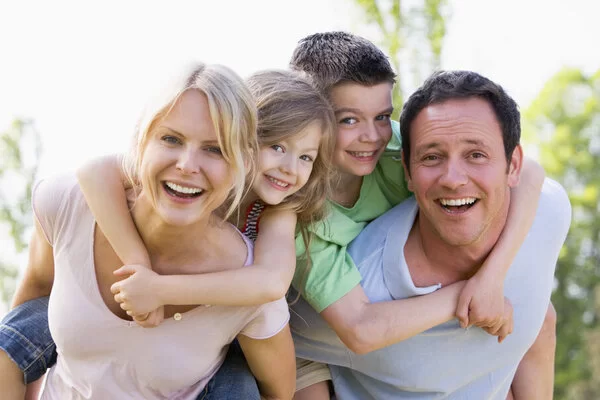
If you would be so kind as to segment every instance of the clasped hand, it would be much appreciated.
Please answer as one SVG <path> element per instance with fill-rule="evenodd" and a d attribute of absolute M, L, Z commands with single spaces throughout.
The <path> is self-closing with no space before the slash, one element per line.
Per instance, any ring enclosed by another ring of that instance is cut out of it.
<path fill-rule="evenodd" d="M 159 275 L 146 266 L 140 265 L 125 265 L 115 271 L 114 274 L 125 278 L 115 283 L 111 287 L 111 291 L 114 295 L 114 299 L 127 314 L 133 318 L 135 322 L 144 327 L 154 327 L 159 325 L 164 319 L 164 307 L 157 293 L 156 286 L 156 282 Z"/>
<path fill-rule="evenodd" d="M 497 337 L 500 344 L 508 335 L 512 333 L 514 325 L 512 303 L 503 295 L 503 282 L 475 275 L 465 285 L 459 297 L 456 313 L 462 327 L 465 328 L 472 325 L 482 328 L 488 333 Z"/>

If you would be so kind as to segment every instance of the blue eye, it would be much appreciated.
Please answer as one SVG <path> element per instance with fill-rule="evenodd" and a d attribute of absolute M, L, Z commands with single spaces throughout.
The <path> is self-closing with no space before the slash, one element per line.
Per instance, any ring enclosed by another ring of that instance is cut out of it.
<path fill-rule="evenodd" d="M 300 159 L 304 161 L 311 162 L 315 161 L 314 160 L 313 157 L 312 157 L 308 155 L 304 155 L 300 156 Z"/>
<path fill-rule="evenodd" d="M 181 142 L 182 141 L 178 138 L 174 136 L 170 135 L 166 135 L 161 137 L 161 140 L 170 144 L 180 144 Z"/>
<path fill-rule="evenodd" d="M 378 115 L 376 118 L 377 121 L 386 121 L 390 120 L 391 116 L 391 114 L 381 114 L 383 115 Z"/>
<path fill-rule="evenodd" d="M 222 150 L 217 146 L 210 146 L 206 148 L 207 151 L 213 153 L 217 154 L 222 155 Z"/>
<path fill-rule="evenodd" d="M 351 117 L 347 117 L 342 119 L 338 122 L 341 124 L 353 125 L 357 123 L 358 122 L 357 118 Z"/>
<path fill-rule="evenodd" d="M 281 152 L 281 153 L 285 152 L 285 150 L 282 145 L 277 144 L 275 144 L 270 147 L 277 152 Z"/>

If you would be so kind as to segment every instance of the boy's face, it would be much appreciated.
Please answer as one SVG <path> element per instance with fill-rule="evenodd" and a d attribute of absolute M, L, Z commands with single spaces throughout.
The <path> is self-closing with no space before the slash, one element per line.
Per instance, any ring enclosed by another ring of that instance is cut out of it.
<path fill-rule="evenodd" d="M 330 92 L 330 98 L 333 104 L 337 121 L 336 143 L 333 161 L 339 172 L 356 176 L 364 176 L 372 173 L 392 134 L 390 117 L 393 110 L 392 101 L 392 84 L 387 82 L 369 86 L 351 82 L 344 82 L 333 87 Z"/>

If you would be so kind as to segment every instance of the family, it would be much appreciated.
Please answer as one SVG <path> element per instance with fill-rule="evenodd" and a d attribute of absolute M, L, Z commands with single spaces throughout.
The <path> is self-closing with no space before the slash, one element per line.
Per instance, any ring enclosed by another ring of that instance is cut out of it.
<path fill-rule="evenodd" d="M 27 267 L 0 330 L 0 391 L 3 399 L 353 399 L 552 399 L 556 316 L 550 301 L 556 262 L 570 225 L 571 209 L 565 190 L 522 152 L 519 107 L 500 85 L 473 71 L 436 71 L 401 105 L 391 103 L 395 74 L 386 55 L 370 41 L 346 32 L 324 32 L 302 38 L 294 50 L 288 70 L 260 70 L 244 80 L 226 66 L 198 63 L 187 65 L 150 102 L 139 119 L 129 153 L 93 159 L 74 173 L 43 179 L 34 186 L 32 205 L 35 217 Z M 390 118 L 395 107 L 402 107 L 399 122 Z"/>

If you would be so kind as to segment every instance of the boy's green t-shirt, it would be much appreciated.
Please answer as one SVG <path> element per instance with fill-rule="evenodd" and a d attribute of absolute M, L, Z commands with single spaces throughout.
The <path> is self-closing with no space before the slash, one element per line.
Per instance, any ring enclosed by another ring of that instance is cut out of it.
<path fill-rule="evenodd" d="M 310 305 L 319 313 L 345 295 L 361 281 L 361 277 L 353 261 L 346 251 L 349 244 L 364 228 L 368 223 L 404 200 L 410 195 L 405 182 L 401 160 L 401 146 L 398 123 L 392 122 L 393 135 L 391 140 L 373 172 L 363 178 L 359 199 L 352 208 L 347 208 L 333 202 L 329 202 L 330 210 L 326 219 L 310 230 L 312 234 L 310 249 L 311 265 L 308 271 L 302 234 L 296 236 L 296 247 L 297 267 L 292 284 L 303 296 Z"/>

